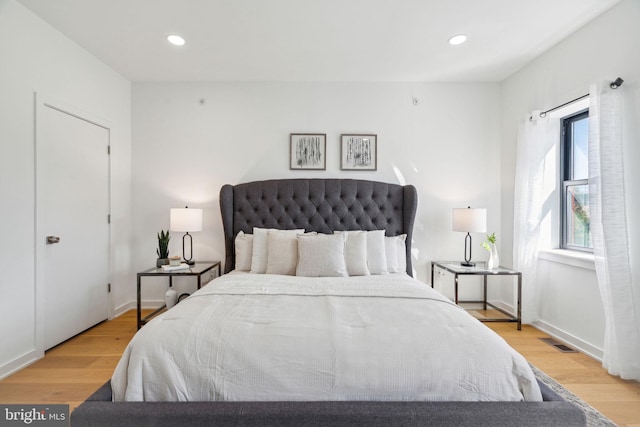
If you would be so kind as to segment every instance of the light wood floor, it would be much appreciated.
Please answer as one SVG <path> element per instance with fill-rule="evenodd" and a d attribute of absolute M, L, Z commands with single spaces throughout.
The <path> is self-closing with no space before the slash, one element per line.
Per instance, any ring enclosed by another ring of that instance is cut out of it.
<path fill-rule="evenodd" d="M 131 311 L 113 320 L 103 323 L 48 351 L 43 359 L 0 382 L 0 403 L 69 403 L 72 410 L 109 379 L 126 345 L 136 331 L 135 311 Z M 621 426 L 640 427 L 640 383 L 620 380 L 607 374 L 598 362 L 580 353 L 563 353 L 538 339 L 547 335 L 530 326 L 524 325 L 522 331 L 517 331 L 515 323 L 486 323 L 536 366 Z"/>
<path fill-rule="evenodd" d="M 581 353 L 562 353 L 552 346 L 543 342 L 538 338 L 546 338 L 548 335 L 528 325 L 522 325 L 522 331 L 517 331 L 515 323 L 485 323 L 499 334 L 531 363 L 620 426 L 640 427 L 640 383 L 633 381 L 625 381 L 610 375 L 602 368 L 601 363 Z"/>
<path fill-rule="evenodd" d="M 47 351 L 45 357 L 24 369 L 0 381 L 0 403 L 65 403 L 70 405 L 70 410 L 74 409 L 110 378 L 126 346 L 136 332 L 136 311 L 132 310 L 110 321 L 104 322 L 77 336 Z"/>

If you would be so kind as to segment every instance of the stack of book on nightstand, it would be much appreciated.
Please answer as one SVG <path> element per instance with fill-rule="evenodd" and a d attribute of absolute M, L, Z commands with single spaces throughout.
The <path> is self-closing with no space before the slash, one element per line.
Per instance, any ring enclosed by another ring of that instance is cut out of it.
<path fill-rule="evenodd" d="M 162 265 L 161 267 L 164 272 L 173 272 L 185 270 L 189 270 L 190 266 L 186 263 L 182 263 L 178 265 Z"/>

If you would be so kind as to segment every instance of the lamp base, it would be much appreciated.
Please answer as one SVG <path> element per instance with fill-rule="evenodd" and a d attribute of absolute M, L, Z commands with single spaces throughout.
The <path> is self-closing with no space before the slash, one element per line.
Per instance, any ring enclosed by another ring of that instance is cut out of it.
<path fill-rule="evenodd" d="M 464 256 L 465 261 L 461 262 L 460 263 L 461 266 L 466 267 L 475 267 L 475 263 L 471 261 L 472 253 L 471 255 L 472 249 L 471 251 L 472 245 L 472 240 L 471 236 L 469 232 L 467 232 L 467 234 L 465 238 L 465 258 Z M 468 250 L 468 254 L 467 256 L 467 252 Z"/>
<path fill-rule="evenodd" d="M 186 232 L 183 236 L 183 259 L 185 264 L 190 265 L 190 266 L 195 264 L 195 262 L 193 259 L 193 253 L 192 236 L 188 233 L 190 232 Z M 186 258 L 185 244 L 187 239 L 187 236 L 189 241 L 190 255 L 189 259 Z"/>

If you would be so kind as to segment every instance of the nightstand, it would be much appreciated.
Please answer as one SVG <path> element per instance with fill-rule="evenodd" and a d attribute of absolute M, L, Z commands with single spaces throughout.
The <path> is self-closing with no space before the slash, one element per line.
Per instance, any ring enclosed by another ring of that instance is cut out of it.
<path fill-rule="evenodd" d="M 517 322 L 517 329 L 521 331 L 521 300 L 522 278 L 521 272 L 501 267 L 489 270 L 480 265 L 473 267 L 467 267 L 461 266 L 459 262 L 449 261 L 431 261 L 431 286 L 434 287 L 434 278 L 435 268 L 439 268 L 454 275 L 454 281 L 455 303 L 481 303 L 486 311 L 488 306 L 509 317 L 501 318 L 479 318 L 478 320 L 485 322 Z M 514 276 L 517 280 L 517 308 L 515 316 L 512 314 L 492 304 L 487 301 L 487 284 L 489 276 Z M 483 301 L 459 301 L 458 297 L 459 277 L 467 275 L 483 276 Z"/>
<path fill-rule="evenodd" d="M 142 277 L 156 277 L 163 276 L 169 278 L 169 285 L 172 286 L 174 276 L 191 276 L 197 278 L 197 289 L 201 288 L 203 276 L 209 281 L 216 277 L 219 277 L 221 273 L 221 264 L 218 260 L 213 262 L 197 262 L 188 269 L 177 271 L 165 271 L 161 268 L 153 268 L 137 273 L 137 329 L 139 329 L 151 319 L 164 310 L 167 306 L 163 305 L 150 314 L 143 318 L 141 315 L 141 285 Z M 217 276 L 214 276 L 212 270 L 217 267 Z"/>

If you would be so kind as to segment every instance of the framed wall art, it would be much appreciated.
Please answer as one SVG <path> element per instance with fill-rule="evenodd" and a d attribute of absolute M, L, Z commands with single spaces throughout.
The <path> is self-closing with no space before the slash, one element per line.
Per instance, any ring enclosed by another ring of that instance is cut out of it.
<path fill-rule="evenodd" d="M 326 170 L 326 134 L 291 133 L 290 136 L 290 170 Z"/>
<path fill-rule="evenodd" d="M 377 170 L 377 135 L 373 134 L 341 134 L 341 170 L 362 170 L 373 171 Z"/>

